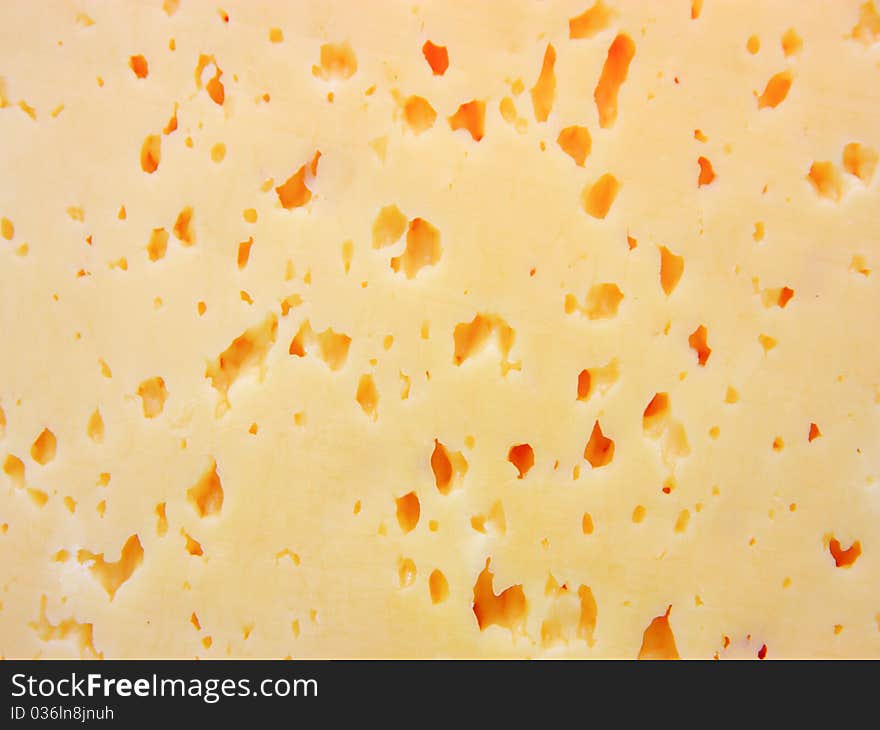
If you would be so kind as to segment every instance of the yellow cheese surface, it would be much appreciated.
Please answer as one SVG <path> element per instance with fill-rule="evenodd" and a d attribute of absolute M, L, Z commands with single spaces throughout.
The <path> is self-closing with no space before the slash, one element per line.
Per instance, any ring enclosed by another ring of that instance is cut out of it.
<path fill-rule="evenodd" d="M 880 217 L 880 12 L 872 2 L 717 0 L 554 2 L 207 2 L 196 0 L 14 2 L 3 3 L 0 64 L 0 654 L 9 657 L 831 657 L 880 655 Z"/>

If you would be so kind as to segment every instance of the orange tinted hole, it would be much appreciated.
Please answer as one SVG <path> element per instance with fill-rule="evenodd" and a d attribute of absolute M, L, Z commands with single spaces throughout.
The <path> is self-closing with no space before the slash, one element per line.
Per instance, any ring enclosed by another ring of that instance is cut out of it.
<path fill-rule="evenodd" d="M 774 108 L 780 104 L 786 98 L 792 84 L 792 74 L 788 71 L 784 71 L 776 74 L 769 79 L 762 94 L 758 98 L 758 109 Z"/>
<path fill-rule="evenodd" d="M 592 517 L 589 513 L 585 512 L 582 517 L 582 530 L 583 534 L 592 534 L 594 530 L 594 525 Z"/>
<path fill-rule="evenodd" d="M 476 100 L 461 104 L 456 113 L 447 119 L 452 130 L 464 129 L 468 131 L 474 140 L 479 142 L 484 137 L 485 106 L 485 102 Z"/>
<path fill-rule="evenodd" d="M 433 126 L 437 116 L 436 112 L 429 102 L 421 96 L 410 96 L 403 105 L 404 117 L 407 124 L 414 133 L 419 134 Z"/>
<path fill-rule="evenodd" d="M 620 183 L 613 175 L 606 173 L 590 186 L 584 189 L 581 198 L 582 206 L 585 212 L 597 219 L 605 219 L 619 191 Z"/>
<path fill-rule="evenodd" d="M 444 574 L 439 570 L 433 570 L 429 577 L 429 589 L 432 603 L 437 604 L 445 601 L 449 593 L 449 586 Z"/>
<path fill-rule="evenodd" d="M 239 243 L 237 258 L 237 265 L 239 270 L 243 269 L 247 266 L 253 241 L 253 237 L 251 237 L 247 240 Z"/>
<path fill-rule="evenodd" d="M 641 647 L 637 659 L 653 659 L 668 660 L 680 658 L 677 650 L 673 633 L 668 619 L 671 611 L 671 605 L 665 614 L 654 618 L 644 632 Z"/>
<path fill-rule="evenodd" d="M 673 253 L 664 246 L 660 246 L 660 280 L 662 289 L 667 296 L 670 295 L 677 285 L 683 273 L 684 267 L 684 258 Z"/>
<path fill-rule="evenodd" d="M 434 75 L 441 76 L 445 73 L 449 65 L 449 60 L 447 48 L 443 46 L 436 45 L 429 40 L 424 43 L 422 48 L 422 52 Z"/>
<path fill-rule="evenodd" d="M 712 351 L 707 342 L 707 331 L 704 325 L 699 325 L 688 339 L 689 346 L 696 352 L 698 359 L 698 364 L 704 367 Z"/>
<path fill-rule="evenodd" d="M 173 232 L 176 238 L 185 246 L 192 246 L 195 242 L 195 234 L 192 221 L 194 212 L 192 207 L 185 207 L 179 214 L 176 220 L 173 228 Z"/>
<path fill-rule="evenodd" d="M 57 440 L 53 432 L 45 427 L 40 433 L 32 444 L 30 452 L 31 456 L 35 462 L 41 465 L 45 465 L 51 462 L 55 458 L 57 447 Z"/>
<path fill-rule="evenodd" d="M 312 192 L 306 184 L 307 176 L 314 177 L 317 173 L 317 167 L 321 154 L 319 150 L 313 157 L 310 163 L 302 166 L 283 184 L 275 188 L 276 193 L 283 208 L 291 209 L 303 206 L 311 200 Z"/>
<path fill-rule="evenodd" d="M 707 158 L 700 156 L 698 159 L 699 170 L 698 181 L 698 187 L 711 184 L 714 180 L 716 176 L 711 163 Z"/>
<path fill-rule="evenodd" d="M 778 296 L 778 305 L 782 308 L 784 308 L 794 295 L 794 290 L 786 286 L 781 289 Z"/>
<path fill-rule="evenodd" d="M 848 173 L 857 177 L 866 184 L 870 183 L 873 177 L 878 160 L 878 153 L 871 148 L 857 143 L 849 143 L 844 147 L 843 154 L 843 167 Z"/>
<path fill-rule="evenodd" d="M 511 446 L 508 455 L 508 461 L 516 467 L 519 473 L 517 478 L 522 479 L 534 465 L 535 461 L 533 448 L 528 443 Z"/>
<path fill-rule="evenodd" d="M 598 111 L 600 128 L 610 128 L 616 120 L 618 112 L 618 94 L 620 87 L 626 79 L 630 63 L 635 53 L 635 45 L 631 38 L 624 34 L 619 34 L 610 46 L 600 77 L 594 92 L 594 98 Z"/>
<path fill-rule="evenodd" d="M 473 610 L 481 632 L 493 624 L 509 629 L 513 634 L 523 627 L 527 614 L 527 603 L 522 585 L 512 585 L 497 595 L 494 593 L 493 576 L 489 569 L 491 559 L 487 559 L 485 567 L 476 580 L 473 591 Z"/>
<path fill-rule="evenodd" d="M 590 38 L 606 28 L 610 23 L 611 18 L 613 14 L 610 8 L 605 5 L 602 0 L 596 0 L 593 6 L 578 16 L 569 19 L 569 35 L 570 39 L 581 39 Z"/>
<path fill-rule="evenodd" d="M 418 497 L 414 492 L 410 492 L 405 495 L 395 500 L 396 504 L 396 511 L 397 519 L 401 529 L 404 533 L 408 533 L 416 527 L 419 521 L 420 515 L 420 502 Z"/>
<path fill-rule="evenodd" d="M 604 436 L 598 420 L 596 420 L 589 440 L 584 451 L 584 459 L 588 461 L 593 468 L 599 468 L 608 465 L 613 459 L 615 446 L 614 441 Z"/>
<path fill-rule="evenodd" d="M 129 62 L 129 66 L 135 74 L 137 78 L 142 79 L 146 78 L 148 74 L 148 63 L 143 55 L 135 55 L 130 57 Z"/>
<path fill-rule="evenodd" d="M 577 400 L 588 400 L 591 390 L 591 376 L 589 370 L 585 369 L 580 372 L 578 377 L 577 390 Z"/>
<path fill-rule="evenodd" d="M 557 142 L 561 149 L 573 159 L 577 165 L 583 167 L 585 161 L 591 150 L 591 137 L 587 128 L 580 126 L 572 126 L 562 129 L 557 138 Z"/>
<path fill-rule="evenodd" d="M 799 53 L 802 48 L 803 44 L 802 40 L 794 28 L 789 28 L 783 35 L 781 39 L 781 46 L 784 54 L 787 58 L 798 53 Z"/>
<path fill-rule="evenodd" d="M 357 71 L 357 62 L 354 52 L 348 42 L 340 44 L 325 44 L 320 47 L 320 68 L 313 67 L 313 74 L 325 80 L 333 78 L 348 79 Z"/>
<path fill-rule="evenodd" d="M 820 430 L 816 423 L 811 423 L 810 425 L 808 437 L 808 442 L 811 442 L 822 435 Z"/>
<path fill-rule="evenodd" d="M 161 154 L 161 136 L 157 135 L 148 135 L 142 146 L 140 156 L 140 163 L 143 171 L 149 174 L 151 174 L 157 170 L 159 165 Z"/>
<path fill-rule="evenodd" d="M 834 201 L 839 201 L 842 194 L 842 182 L 839 174 L 832 162 L 826 161 L 821 161 L 817 162 L 813 162 L 809 171 L 807 178 L 819 196 Z"/>
<path fill-rule="evenodd" d="M 754 55 L 758 53 L 760 49 L 760 40 L 757 36 L 753 35 L 748 38 L 746 45 L 747 50 L 750 54 Z"/>
<path fill-rule="evenodd" d="M 832 538 L 829 543 L 829 549 L 831 554 L 835 561 L 836 567 L 841 567 L 846 568 L 852 566 L 862 553 L 860 542 L 856 539 L 848 549 L 843 550 L 840 543 L 837 539 Z"/>
<path fill-rule="evenodd" d="M 216 462 L 212 460 L 211 466 L 187 492 L 187 498 L 194 507 L 201 518 L 221 513 L 223 502 L 223 490 L 216 466 Z"/>
<path fill-rule="evenodd" d="M 530 90 L 535 117 L 537 122 L 545 122 L 550 114 L 555 97 L 556 89 L 556 79 L 554 69 L 556 58 L 556 51 L 552 44 L 548 44 L 544 56 L 541 71 L 535 86 Z"/>

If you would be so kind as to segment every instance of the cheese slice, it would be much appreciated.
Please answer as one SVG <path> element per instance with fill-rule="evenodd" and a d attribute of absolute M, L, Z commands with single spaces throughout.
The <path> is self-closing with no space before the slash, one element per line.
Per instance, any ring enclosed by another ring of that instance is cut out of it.
<path fill-rule="evenodd" d="M 465 3 L 242 2 L 33 3 L 17 0 L 4 4 L 0 75 L 0 486 L 0 654 L 9 657 L 843 657 L 880 655 L 880 353 L 876 343 L 880 293 L 880 126 L 880 12 L 873 0 L 817 3 L 707 0 Z"/>

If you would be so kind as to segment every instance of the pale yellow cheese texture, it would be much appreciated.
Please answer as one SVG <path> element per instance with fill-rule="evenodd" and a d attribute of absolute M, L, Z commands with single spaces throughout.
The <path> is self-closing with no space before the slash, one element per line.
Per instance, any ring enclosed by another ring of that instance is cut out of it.
<path fill-rule="evenodd" d="M 751 658 L 880 656 L 880 88 L 880 8 L 869 0 L 587 0 L 478 2 L 150 0 L 13 2 L 3 3 L 0 72 L 0 652 L 4 657 L 613 657 Z"/>

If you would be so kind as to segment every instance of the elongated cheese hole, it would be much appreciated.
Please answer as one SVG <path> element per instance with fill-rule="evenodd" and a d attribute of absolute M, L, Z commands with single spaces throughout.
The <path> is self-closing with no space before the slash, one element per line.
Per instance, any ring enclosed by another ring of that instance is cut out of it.
<path fill-rule="evenodd" d="M 684 260 L 682 256 L 677 255 L 672 252 L 666 246 L 660 246 L 660 276 L 661 288 L 668 297 L 675 289 L 684 271 Z"/>
<path fill-rule="evenodd" d="M 848 143 L 843 150 L 843 167 L 848 173 L 857 177 L 866 185 L 870 183 L 873 177 L 878 161 L 878 153 L 872 148 L 856 143 Z"/>
<path fill-rule="evenodd" d="M 194 507 L 201 518 L 219 514 L 223 506 L 224 494 L 220 478 L 218 474 L 216 462 L 212 458 L 211 465 L 203 474 L 195 484 L 187 490 L 187 498 Z"/>
<path fill-rule="evenodd" d="M 238 247 L 237 260 L 237 266 L 240 271 L 247 266 L 249 260 L 252 244 L 253 246 L 253 237 L 251 237 L 246 241 L 240 242 Z"/>
<path fill-rule="evenodd" d="M 402 558 L 398 564 L 398 574 L 400 587 L 405 588 L 410 587 L 415 581 L 417 574 L 417 569 L 415 564 L 411 558 Z"/>
<path fill-rule="evenodd" d="M 699 325 L 688 337 L 689 346 L 694 350 L 697 355 L 699 365 L 704 367 L 712 351 L 707 342 L 707 330 L 705 326 Z"/>
<path fill-rule="evenodd" d="M 143 55 L 132 55 L 129 60 L 129 66 L 130 68 L 138 79 L 145 79 L 148 75 L 148 63 L 146 59 Z"/>
<path fill-rule="evenodd" d="M 158 169 L 161 157 L 161 135 L 150 135 L 146 137 L 141 148 L 140 159 L 141 169 L 148 174 L 152 174 Z"/>
<path fill-rule="evenodd" d="M 577 388 L 577 400 L 584 401 L 589 398 L 591 390 L 591 375 L 589 370 L 585 369 L 580 372 L 578 377 Z"/>
<path fill-rule="evenodd" d="M 103 442 L 104 438 L 104 422 L 99 410 L 97 408 L 91 415 L 88 420 L 86 430 L 88 437 L 94 442 L 99 444 Z"/>
<path fill-rule="evenodd" d="M 545 122 L 550 114 L 555 99 L 556 89 L 556 79 L 554 69 L 556 58 L 556 51 L 552 44 L 548 44 L 543 59 L 541 71 L 538 80 L 530 92 L 536 121 Z"/>
<path fill-rule="evenodd" d="M 154 377 L 143 381 L 138 388 L 137 394 L 142 400 L 143 415 L 147 418 L 154 418 L 161 414 L 168 396 L 168 392 L 163 377 Z"/>
<path fill-rule="evenodd" d="M 12 454 L 8 454 L 5 459 L 3 465 L 3 471 L 10 479 L 15 487 L 19 489 L 23 488 L 25 483 L 25 466 L 21 459 Z"/>
<path fill-rule="evenodd" d="M 149 260 L 154 262 L 164 258 L 167 250 L 167 243 L 170 236 L 164 228 L 157 228 L 152 231 L 146 248 L 148 254 Z"/>
<path fill-rule="evenodd" d="M 614 40 L 609 48 L 605 62 L 598 82 L 594 92 L 594 98 L 597 108 L 600 127 L 604 129 L 612 127 L 618 117 L 618 96 L 621 85 L 626 81 L 629 67 L 635 53 L 635 45 L 631 38 L 625 34 L 619 34 Z"/>
<path fill-rule="evenodd" d="M 774 108 L 784 101 L 788 94 L 793 82 L 792 74 L 788 71 L 783 71 L 772 76 L 768 81 L 762 94 L 758 98 L 758 109 L 770 108 Z"/>
<path fill-rule="evenodd" d="M 711 162 L 706 157 L 700 156 L 698 159 L 699 172 L 698 177 L 698 187 L 709 185 L 715 180 L 716 176 Z"/>
<path fill-rule="evenodd" d="M 580 611 L 577 629 L 577 637 L 583 639 L 591 648 L 594 644 L 594 634 L 596 626 L 598 613 L 597 606 L 593 593 L 589 586 L 581 585 L 578 590 L 578 596 L 580 603 Z"/>
<path fill-rule="evenodd" d="M 445 576 L 439 569 L 435 569 L 429 576 L 429 589 L 431 600 L 433 604 L 439 604 L 446 600 L 449 594 L 449 587 L 448 582 Z"/>
<path fill-rule="evenodd" d="M 368 374 L 363 374 L 359 381 L 356 393 L 356 400 L 365 414 L 372 420 L 377 420 L 378 416 L 378 410 L 379 395 L 372 376 Z"/>
<path fill-rule="evenodd" d="M 173 229 L 174 236 L 185 246 L 192 246 L 195 242 L 195 234 L 193 220 L 194 213 L 193 208 L 188 206 L 181 210 L 175 222 Z"/>
<path fill-rule="evenodd" d="M 811 442 L 822 435 L 820 430 L 816 423 L 811 423 L 809 429 L 808 438 L 808 442 Z"/>

